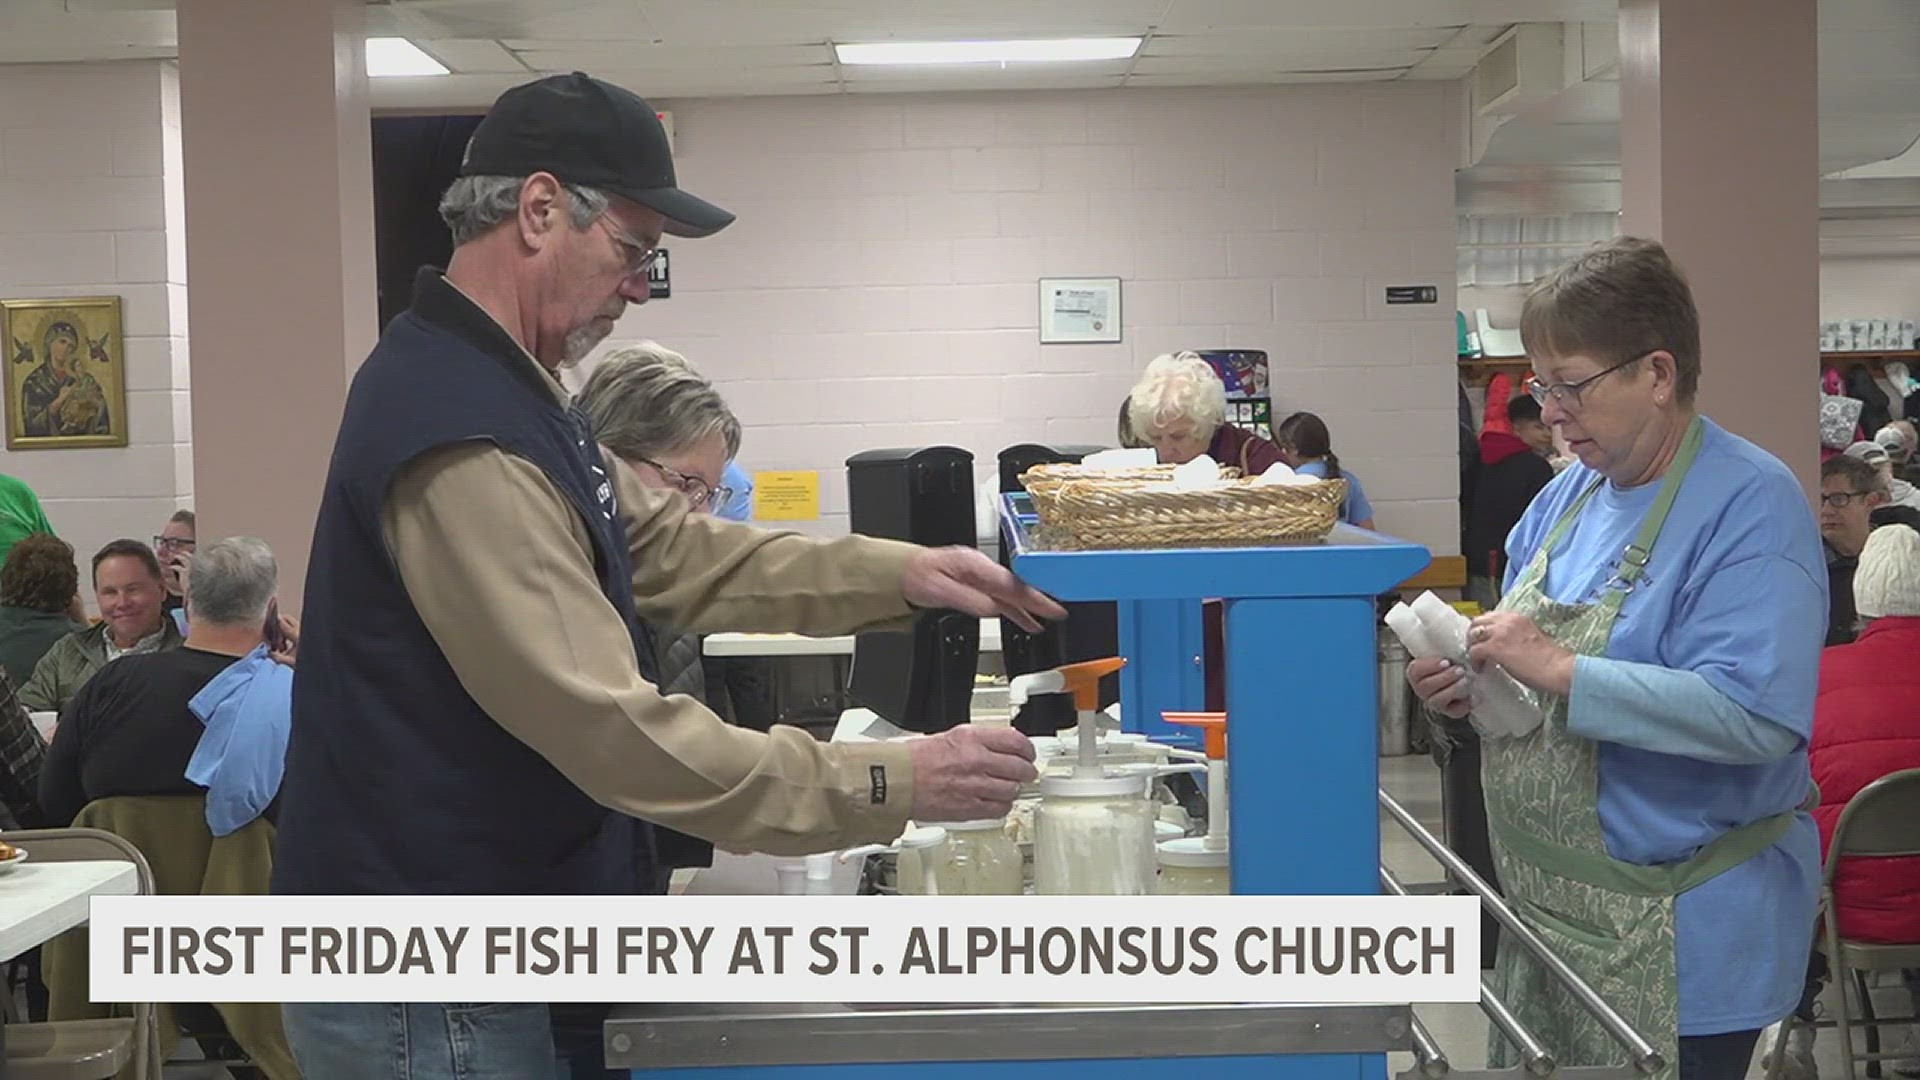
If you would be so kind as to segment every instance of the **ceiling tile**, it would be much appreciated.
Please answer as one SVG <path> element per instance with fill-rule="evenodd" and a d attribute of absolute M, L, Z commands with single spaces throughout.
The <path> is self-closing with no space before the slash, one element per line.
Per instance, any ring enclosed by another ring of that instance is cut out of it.
<path fill-rule="evenodd" d="M 1226 76 L 1248 73 L 1340 73 L 1374 71 L 1398 72 L 1411 67 L 1421 59 L 1419 53 L 1342 57 L 1333 56 L 1272 58 L 1257 56 L 1223 57 L 1143 57 L 1135 67 L 1136 74 L 1159 75 L 1177 75 L 1202 78 L 1215 74 Z"/>
<path fill-rule="evenodd" d="M 457 73 L 524 73 L 529 69 L 497 41 L 486 39 L 419 39 L 414 43 Z"/>
<path fill-rule="evenodd" d="M 1234 28 L 1287 26 L 1310 27 L 1434 27 L 1538 21 L 1613 21 L 1617 16 L 1617 0 L 1285 0 L 1172 0 L 1169 13 L 1159 26 L 1173 32 L 1205 27 Z"/>
<path fill-rule="evenodd" d="M 612 68 L 630 71 L 699 71 L 711 74 L 736 73 L 749 78 L 759 69 L 818 65 L 831 66 L 832 57 L 826 46 L 769 46 L 734 48 L 676 48 L 636 44 L 569 42 L 560 47 L 523 50 L 516 55 L 528 66 L 540 70 L 596 70 Z"/>
<path fill-rule="evenodd" d="M 1455 34 L 1454 28 L 1347 30 L 1333 30 L 1302 28 L 1257 28 L 1253 29 L 1183 32 L 1156 34 L 1147 47 L 1151 53 L 1171 55 L 1210 55 L 1224 53 L 1264 52 L 1291 54 L 1334 54 L 1352 52 L 1392 52 L 1428 50 L 1444 46 Z"/>
<path fill-rule="evenodd" d="M 655 36 L 639 6 L 630 0 L 397 0 L 384 8 L 411 35 L 434 38 L 650 40 Z"/>
<path fill-rule="evenodd" d="M 769 3 L 764 0 L 637 0 L 660 39 L 672 43 L 757 43 L 836 40 L 855 41 L 1080 36 L 1143 33 L 1165 9 L 1167 0 L 1077 0 L 1072 4 L 1040 4 L 1025 0 L 974 0 L 968 3 L 903 3 L 898 0 L 812 0 L 806 3 Z"/>
<path fill-rule="evenodd" d="M 1390 81 L 1400 78 L 1406 68 L 1377 71 L 1300 73 L 1296 72 L 1272 72 L 1264 73 L 1246 72 L 1204 75 L 1171 73 L 1161 74 L 1136 74 L 1128 79 L 1128 86 L 1178 86 L 1197 87 L 1221 85 L 1279 85 L 1329 83 L 1356 83 Z"/>

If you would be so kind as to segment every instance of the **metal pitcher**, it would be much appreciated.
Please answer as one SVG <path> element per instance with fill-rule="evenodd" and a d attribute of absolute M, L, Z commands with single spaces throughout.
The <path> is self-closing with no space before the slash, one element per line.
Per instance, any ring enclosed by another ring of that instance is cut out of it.
<path fill-rule="evenodd" d="M 1381 627 L 1378 639 L 1379 711 L 1379 752 L 1382 757 L 1403 756 L 1411 753 L 1411 735 L 1410 726 L 1412 711 L 1411 690 L 1406 679 L 1406 671 L 1410 658 L 1408 651 L 1389 628 Z"/>

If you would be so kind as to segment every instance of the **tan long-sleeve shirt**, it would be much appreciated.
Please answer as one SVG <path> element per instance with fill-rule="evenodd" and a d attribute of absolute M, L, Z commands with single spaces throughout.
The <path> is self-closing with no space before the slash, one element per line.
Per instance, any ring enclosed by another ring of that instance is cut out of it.
<path fill-rule="evenodd" d="M 769 735 L 733 728 L 688 696 L 663 697 L 642 678 L 623 619 L 602 594 L 593 566 L 590 536 L 570 502 L 538 467 L 487 442 L 439 447 L 411 463 L 396 477 L 385 505 L 385 538 L 413 604 L 467 691 L 490 716 L 599 802 L 615 810 L 735 849 L 798 854 L 891 839 L 902 830 L 914 797 L 907 748 L 898 744 L 824 745 L 797 728 L 776 727 Z M 609 468 L 626 525 L 637 611 L 687 630 L 844 634 L 894 625 L 912 613 L 900 590 L 913 545 L 856 536 L 824 541 L 694 515 L 676 494 L 646 488 L 618 463 Z"/>

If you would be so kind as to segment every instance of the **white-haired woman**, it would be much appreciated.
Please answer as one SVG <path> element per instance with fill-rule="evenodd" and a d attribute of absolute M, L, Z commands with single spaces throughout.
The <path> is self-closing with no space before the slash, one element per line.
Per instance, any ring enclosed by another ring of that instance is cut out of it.
<path fill-rule="evenodd" d="M 1158 356 L 1148 366 L 1128 397 L 1127 417 L 1131 431 L 1142 443 L 1152 446 L 1162 464 L 1183 464 L 1205 453 L 1221 464 L 1239 467 L 1248 475 L 1258 475 L 1283 458 L 1274 443 L 1225 422 L 1227 405 L 1224 385 L 1210 364 L 1194 352 Z"/>

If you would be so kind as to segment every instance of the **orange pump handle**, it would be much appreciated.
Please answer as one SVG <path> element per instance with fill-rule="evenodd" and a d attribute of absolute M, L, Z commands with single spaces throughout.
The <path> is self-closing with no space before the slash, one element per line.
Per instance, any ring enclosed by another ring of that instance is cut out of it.
<path fill-rule="evenodd" d="M 1170 724 L 1202 728 L 1205 741 L 1205 752 L 1210 759 L 1223 760 L 1226 756 L 1226 714 L 1222 712 L 1163 712 L 1163 720 Z"/>
<path fill-rule="evenodd" d="M 1108 658 L 1065 665 L 1055 669 L 1061 674 L 1067 691 L 1073 694 L 1077 711 L 1090 712 L 1099 709 L 1099 682 L 1102 677 L 1118 671 L 1126 665 L 1125 657 Z"/>

